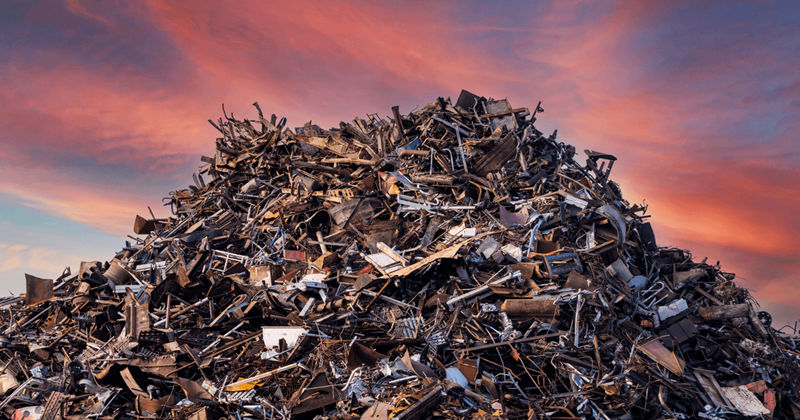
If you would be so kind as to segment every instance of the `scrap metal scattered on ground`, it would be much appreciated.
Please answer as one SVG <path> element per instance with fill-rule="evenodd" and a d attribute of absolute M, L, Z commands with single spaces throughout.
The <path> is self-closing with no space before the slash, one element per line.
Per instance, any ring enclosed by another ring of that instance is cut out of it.
<path fill-rule="evenodd" d="M 109 261 L 84 262 L 53 280 L 27 276 L 27 294 L 0 300 L 0 412 L 13 419 L 432 419 L 800 419 L 798 335 L 772 329 L 770 318 L 720 265 L 694 261 L 688 250 L 658 247 L 645 207 L 627 202 L 610 175 L 615 156 L 589 150 L 579 159 L 575 148 L 537 130 L 534 123 L 542 108 L 514 108 L 505 100 L 488 99 L 463 91 L 456 102 L 441 98 L 405 116 L 394 106 L 391 117 L 368 115 L 326 130 L 310 123 L 292 130 L 274 115 L 247 120 L 226 116 L 211 124 L 220 132 L 214 157 L 205 157 L 192 185 L 167 197 L 173 216 L 166 219 L 135 217 L 133 240 Z"/>

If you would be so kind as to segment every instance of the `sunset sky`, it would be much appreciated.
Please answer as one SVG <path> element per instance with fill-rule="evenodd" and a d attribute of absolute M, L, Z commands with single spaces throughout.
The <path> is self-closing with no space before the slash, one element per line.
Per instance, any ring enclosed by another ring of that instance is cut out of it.
<path fill-rule="evenodd" d="M 696 260 L 721 261 L 773 316 L 777 327 L 800 318 L 800 68 L 800 2 L 655 2 L 321 1 L 317 2 L 213 1 L 7 0 L 0 2 L 0 294 L 24 292 L 24 272 L 53 279 L 68 265 L 76 269 L 82 260 L 108 260 L 121 248 L 137 214 L 170 215 L 161 198 L 189 184 L 202 154 L 213 154 L 215 131 L 206 120 L 219 118 L 222 104 L 239 118 L 256 116 L 252 103 L 258 101 L 265 113 L 288 117 L 290 128 L 311 120 L 324 128 L 375 111 L 387 116 L 396 104 L 404 114 L 441 96 L 456 98 L 462 88 L 487 97 L 508 98 L 513 106 L 534 108 L 540 99 L 545 110 L 536 125 L 547 134 L 558 128 L 559 140 L 619 157 L 611 177 L 619 181 L 628 202 L 649 204 L 659 244 L 691 249 Z"/>

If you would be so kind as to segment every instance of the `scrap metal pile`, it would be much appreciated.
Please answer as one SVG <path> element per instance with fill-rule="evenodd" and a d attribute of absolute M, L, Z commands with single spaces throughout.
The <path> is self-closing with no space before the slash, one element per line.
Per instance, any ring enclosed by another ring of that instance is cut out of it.
<path fill-rule="evenodd" d="M 687 250 L 658 247 L 644 206 L 629 204 L 609 175 L 616 157 L 588 150 L 580 163 L 575 148 L 537 130 L 533 124 L 540 109 L 514 108 L 505 100 L 491 100 L 463 91 L 455 104 L 443 97 L 405 116 L 395 107 L 390 118 L 370 114 L 326 131 L 310 123 L 292 130 L 275 116 L 250 120 L 227 117 L 211 123 L 220 132 L 214 157 L 207 157 L 189 189 L 173 192 L 167 200 L 174 216 L 164 219 L 136 217 L 133 240 L 108 262 L 87 262 L 53 280 L 27 276 L 27 294 L 0 300 L 3 333 L 0 337 L 0 409 L 7 417 L 41 419 L 423 419 L 667 419 L 800 418 L 798 387 L 800 356 L 797 336 L 772 329 L 770 319 L 720 266 L 695 261 Z"/>

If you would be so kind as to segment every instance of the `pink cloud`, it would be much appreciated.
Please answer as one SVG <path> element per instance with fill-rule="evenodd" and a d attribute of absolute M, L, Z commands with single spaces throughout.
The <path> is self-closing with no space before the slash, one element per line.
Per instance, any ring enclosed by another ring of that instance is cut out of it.
<path fill-rule="evenodd" d="M 183 97 L 180 92 L 171 92 L 166 89 L 142 89 L 125 76 L 117 76 L 112 69 L 98 69 L 67 61 L 54 67 L 38 66 L 34 63 L 8 65 L 6 76 L 20 82 L 7 86 L 0 93 L 3 124 L 16 129 L 20 137 L 26 137 L 26 143 L 47 145 L 47 147 L 96 157 L 107 162 L 131 164 L 145 170 L 150 169 L 156 158 L 178 151 L 189 154 L 198 154 L 207 149 L 206 139 L 211 135 L 212 128 L 201 124 L 204 120 L 203 114 L 211 111 L 211 107 L 201 107 L 196 100 Z M 36 137 L 41 130 L 49 137 Z"/>

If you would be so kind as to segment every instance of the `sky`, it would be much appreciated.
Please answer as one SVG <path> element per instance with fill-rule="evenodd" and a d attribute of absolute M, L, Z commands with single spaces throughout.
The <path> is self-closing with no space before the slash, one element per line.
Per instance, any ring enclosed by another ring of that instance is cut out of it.
<path fill-rule="evenodd" d="M 517 2 L 513 1 L 290 1 L 4 0 L 0 6 L 0 292 L 24 293 L 24 273 L 53 279 L 67 266 L 77 269 L 81 261 L 108 260 L 123 246 L 136 214 L 170 215 L 161 198 L 190 184 L 201 155 L 213 155 L 216 133 L 207 120 L 221 117 L 222 105 L 239 118 L 257 116 L 251 104 L 257 101 L 266 113 L 288 118 L 290 128 L 311 121 L 325 128 L 373 112 L 389 115 L 394 104 L 405 114 L 442 96 L 456 99 L 462 88 L 486 97 L 507 98 L 514 107 L 534 108 L 540 100 L 545 112 L 537 117 L 537 128 L 577 147 L 611 153 L 619 158 L 612 173 L 629 203 L 647 203 L 659 245 L 690 249 L 696 260 L 719 261 L 774 317 L 776 327 L 800 319 L 800 193 L 800 2 L 706 1 Z"/>

